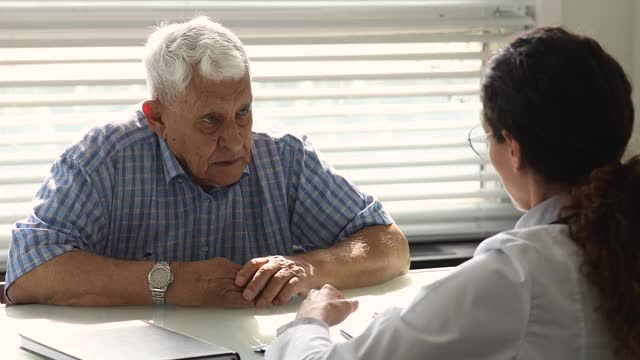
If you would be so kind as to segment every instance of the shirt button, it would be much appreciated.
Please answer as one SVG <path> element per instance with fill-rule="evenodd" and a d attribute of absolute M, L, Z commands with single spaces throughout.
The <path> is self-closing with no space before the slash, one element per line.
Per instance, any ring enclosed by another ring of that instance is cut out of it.
<path fill-rule="evenodd" d="M 183 179 L 179 178 L 178 181 L 179 183 L 183 183 Z"/>
<path fill-rule="evenodd" d="M 202 245 L 201 250 L 205 252 L 208 251 L 209 247 L 206 245 Z"/>

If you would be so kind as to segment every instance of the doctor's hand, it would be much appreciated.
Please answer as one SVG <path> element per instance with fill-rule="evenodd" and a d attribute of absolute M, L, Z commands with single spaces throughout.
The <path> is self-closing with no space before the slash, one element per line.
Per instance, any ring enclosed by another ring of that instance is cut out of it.
<path fill-rule="evenodd" d="M 344 295 L 331 285 L 326 284 L 319 290 L 311 290 L 305 300 L 301 304 L 296 317 L 298 319 L 310 317 L 319 319 L 331 326 L 341 323 L 352 313 L 357 309 L 359 304 L 357 300 L 344 299 Z"/>
<path fill-rule="evenodd" d="M 234 284 L 240 287 L 244 287 L 243 296 L 245 301 L 251 301 L 255 299 L 256 303 L 256 307 L 266 307 L 272 305 L 286 304 L 290 298 L 297 294 L 305 296 L 313 286 L 311 278 L 313 275 L 313 266 L 298 257 L 293 257 L 276 255 L 266 257 L 256 258 L 249 261 L 238 271 Z"/>

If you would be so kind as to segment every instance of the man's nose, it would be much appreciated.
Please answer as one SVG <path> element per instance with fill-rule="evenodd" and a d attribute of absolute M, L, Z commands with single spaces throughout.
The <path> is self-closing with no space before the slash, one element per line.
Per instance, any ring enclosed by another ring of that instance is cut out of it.
<path fill-rule="evenodd" d="M 240 127 L 236 124 L 235 119 L 226 121 L 224 126 L 221 130 L 218 140 L 218 146 L 224 147 L 228 149 L 232 152 L 240 152 L 244 145 L 244 140 L 240 132 Z"/>

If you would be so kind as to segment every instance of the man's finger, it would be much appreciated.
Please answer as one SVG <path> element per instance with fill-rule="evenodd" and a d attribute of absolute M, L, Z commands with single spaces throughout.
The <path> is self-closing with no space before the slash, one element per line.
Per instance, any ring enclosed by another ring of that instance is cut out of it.
<path fill-rule="evenodd" d="M 294 295 L 301 294 L 304 296 L 306 295 L 306 291 L 304 291 L 302 282 L 299 277 L 295 276 L 288 280 L 288 282 L 283 288 L 274 300 L 272 305 L 277 305 L 286 304 Z"/>
<path fill-rule="evenodd" d="M 256 303 L 256 307 L 262 307 L 271 305 L 274 299 L 282 290 L 288 283 L 290 279 L 294 276 L 294 274 L 284 269 L 281 269 L 271 278 L 262 291 L 262 294 Z"/>
<path fill-rule="evenodd" d="M 245 300 L 241 293 L 233 291 L 230 291 L 223 294 L 222 299 L 223 303 L 222 304 L 223 307 L 241 308 L 254 307 L 256 302 L 252 300 L 249 301 Z"/>
<path fill-rule="evenodd" d="M 269 262 L 269 259 L 265 257 L 261 258 L 255 258 L 248 261 L 238 272 L 235 279 L 235 283 L 237 286 L 244 287 L 250 279 L 252 279 L 256 271 Z"/>
<path fill-rule="evenodd" d="M 252 280 L 247 284 L 243 293 L 242 294 L 245 300 L 253 300 L 259 292 L 263 290 L 263 289 L 274 275 L 280 270 L 280 267 L 276 264 L 269 262 L 258 269 L 253 276 Z"/>

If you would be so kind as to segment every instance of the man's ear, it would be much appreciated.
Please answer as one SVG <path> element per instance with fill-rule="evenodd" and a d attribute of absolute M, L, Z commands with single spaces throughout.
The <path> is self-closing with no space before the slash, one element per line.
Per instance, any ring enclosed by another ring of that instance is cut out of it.
<path fill-rule="evenodd" d="M 164 139 L 166 138 L 166 126 L 162 118 L 163 108 L 161 103 L 157 100 L 148 100 L 143 103 L 142 108 L 147 120 L 149 127 L 156 133 L 159 138 Z"/>
<path fill-rule="evenodd" d="M 521 146 L 517 140 L 507 131 L 503 129 L 501 134 L 505 139 L 509 147 L 509 156 L 512 169 L 515 173 L 521 172 L 525 166 L 522 156 Z"/>

